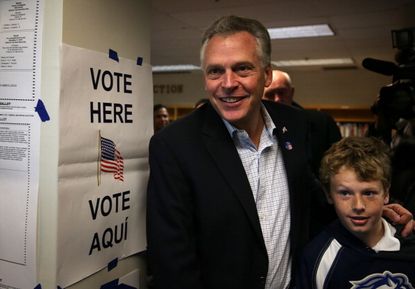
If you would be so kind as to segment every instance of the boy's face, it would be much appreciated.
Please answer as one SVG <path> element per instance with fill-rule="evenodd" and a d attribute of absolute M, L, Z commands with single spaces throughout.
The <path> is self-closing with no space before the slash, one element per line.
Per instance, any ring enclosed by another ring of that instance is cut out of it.
<path fill-rule="evenodd" d="M 362 181 L 358 179 L 353 169 L 342 167 L 337 174 L 331 177 L 330 186 L 330 192 L 328 196 L 328 201 L 334 205 L 337 214 L 341 222 L 346 229 L 369 246 L 373 248 L 383 235 L 383 228 L 381 218 L 384 204 L 387 204 L 389 200 L 388 192 L 384 190 L 382 183 L 378 180 L 374 181 Z"/>

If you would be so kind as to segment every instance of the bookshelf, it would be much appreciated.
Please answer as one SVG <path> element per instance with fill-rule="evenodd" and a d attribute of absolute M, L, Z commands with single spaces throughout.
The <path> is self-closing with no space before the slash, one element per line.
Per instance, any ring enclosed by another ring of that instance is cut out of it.
<path fill-rule="evenodd" d="M 367 132 L 371 123 L 374 123 L 375 119 L 374 115 L 371 111 L 369 107 L 352 107 L 348 106 L 330 107 L 325 106 L 317 107 L 306 107 L 306 109 L 314 109 L 325 112 L 329 114 L 333 117 L 337 124 L 343 137 L 350 136 L 364 136 Z"/>

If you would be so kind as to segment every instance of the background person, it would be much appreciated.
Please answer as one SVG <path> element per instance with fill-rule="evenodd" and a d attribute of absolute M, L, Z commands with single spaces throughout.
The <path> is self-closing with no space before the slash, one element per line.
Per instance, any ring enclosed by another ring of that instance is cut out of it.
<path fill-rule="evenodd" d="M 272 83 L 264 89 L 263 99 L 269 100 L 298 108 L 305 112 L 309 129 L 309 143 L 308 154 L 309 164 L 315 177 L 318 178 L 319 174 L 320 163 L 324 153 L 329 149 L 331 145 L 341 139 L 340 131 L 334 120 L 329 114 L 315 110 L 304 110 L 299 104 L 294 101 L 294 94 L 295 90 L 291 78 L 288 73 L 280 70 L 272 70 Z M 331 220 L 335 219 L 335 213 L 332 207 L 327 202 L 323 192 L 314 195 L 311 201 L 311 206 L 318 209 L 311 211 L 313 221 L 310 230 L 312 236 L 320 232 Z"/>
<path fill-rule="evenodd" d="M 154 120 L 153 124 L 154 129 L 154 133 L 158 132 L 158 131 L 167 126 L 170 122 L 169 113 L 167 107 L 161 104 L 155 104 L 153 108 L 153 116 Z"/>
<path fill-rule="evenodd" d="M 334 143 L 341 139 L 341 135 L 340 130 L 333 118 L 327 113 L 315 110 L 305 110 L 310 129 L 310 164 L 313 172 L 318 178 L 319 172 L 319 168 L 321 159 L 325 151 Z M 294 101 L 294 94 L 295 90 L 291 78 L 288 73 L 278 70 L 273 70 L 273 77 L 271 85 L 265 88 L 263 98 L 269 100 L 282 103 L 303 109 L 298 103 Z"/>

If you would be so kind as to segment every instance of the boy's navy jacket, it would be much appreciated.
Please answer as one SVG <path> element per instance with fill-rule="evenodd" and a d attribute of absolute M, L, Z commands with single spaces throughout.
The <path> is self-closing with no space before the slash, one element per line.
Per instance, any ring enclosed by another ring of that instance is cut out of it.
<path fill-rule="evenodd" d="M 383 288 L 415 288 L 415 238 L 410 238 L 401 240 L 401 251 L 382 251 L 376 252 L 367 246 L 343 227 L 338 219 L 336 220 L 306 246 L 300 264 L 299 275 L 297 273 L 296 288 L 301 289 L 308 288 L 319 289 L 368 288 L 366 289 Z"/>

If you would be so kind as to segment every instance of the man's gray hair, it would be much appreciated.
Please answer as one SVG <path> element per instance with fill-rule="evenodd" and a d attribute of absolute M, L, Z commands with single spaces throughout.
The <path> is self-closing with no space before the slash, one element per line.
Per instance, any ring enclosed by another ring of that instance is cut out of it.
<path fill-rule="evenodd" d="M 257 41 L 257 45 L 258 55 L 261 60 L 261 63 L 264 68 L 270 65 L 271 57 L 271 43 L 269 34 L 266 28 L 257 20 L 230 15 L 231 16 L 224 16 L 215 21 L 205 32 L 202 39 L 202 46 L 200 52 L 200 56 L 201 64 L 203 64 L 205 49 L 209 40 L 216 35 L 231 35 L 236 33 L 245 31 L 251 34 L 255 37 Z"/>

